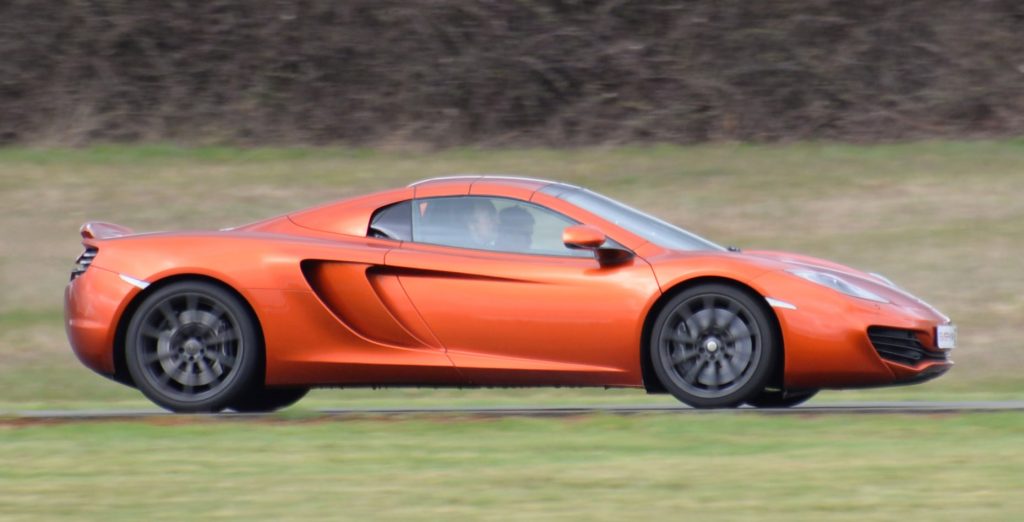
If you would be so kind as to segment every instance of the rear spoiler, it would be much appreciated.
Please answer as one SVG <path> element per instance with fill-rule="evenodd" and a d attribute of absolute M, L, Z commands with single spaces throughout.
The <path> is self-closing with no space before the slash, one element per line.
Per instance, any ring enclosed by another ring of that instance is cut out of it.
<path fill-rule="evenodd" d="M 93 221 L 85 223 L 81 226 L 80 231 L 81 236 L 85 239 L 109 239 L 128 235 L 132 233 L 132 229 L 120 225 L 103 222 Z"/>

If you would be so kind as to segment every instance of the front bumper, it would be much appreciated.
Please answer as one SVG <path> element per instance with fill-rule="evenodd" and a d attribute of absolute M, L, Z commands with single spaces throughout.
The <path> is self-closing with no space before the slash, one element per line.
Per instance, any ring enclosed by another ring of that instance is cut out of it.
<path fill-rule="evenodd" d="M 795 389 L 844 388 L 881 386 L 922 382 L 942 375 L 954 365 L 947 351 L 936 349 L 935 332 L 937 326 L 948 323 L 948 319 L 927 306 L 903 306 L 869 301 L 846 296 L 827 288 L 804 285 L 795 293 L 791 281 L 781 280 L 777 290 L 790 294 L 769 295 L 794 306 L 790 307 L 772 306 L 782 328 L 785 357 L 784 387 Z M 915 362 L 905 360 L 901 362 L 880 355 L 868 334 L 871 327 L 882 327 L 912 332 L 928 355 Z M 765 282 L 771 287 L 770 275 Z"/>
<path fill-rule="evenodd" d="M 109 377 L 115 374 L 114 345 L 118 322 L 124 310 L 138 292 L 140 288 L 122 279 L 119 274 L 96 266 L 91 266 L 82 274 L 70 282 L 65 289 L 64 307 L 65 329 L 73 352 L 84 365 L 96 372 Z"/>

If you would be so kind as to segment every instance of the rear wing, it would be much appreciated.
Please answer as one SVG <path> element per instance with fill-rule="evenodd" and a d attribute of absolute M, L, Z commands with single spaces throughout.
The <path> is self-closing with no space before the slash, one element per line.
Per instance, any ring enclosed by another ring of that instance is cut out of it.
<path fill-rule="evenodd" d="M 124 236 L 133 233 L 132 229 L 120 225 L 103 222 L 93 221 L 85 223 L 81 226 L 80 231 L 81 236 L 85 239 L 109 239 Z"/>

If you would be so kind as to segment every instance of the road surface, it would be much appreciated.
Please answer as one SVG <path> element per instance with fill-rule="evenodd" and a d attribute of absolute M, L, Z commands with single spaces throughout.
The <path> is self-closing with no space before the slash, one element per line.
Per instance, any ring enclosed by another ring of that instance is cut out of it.
<path fill-rule="evenodd" d="M 712 413 L 742 415 L 801 415 L 890 414 L 915 415 L 993 412 L 1024 412 L 1024 401 L 958 402 L 908 402 L 852 402 L 803 405 L 786 409 L 758 409 L 747 407 L 728 410 L 698 410 L 683 405 L 675 406 L 654 405 L 556 406 L 533 407 L 529 406 L 400 408 L 363 408 L 341 409 L 328 408 L 311 410 L 311 416 L 328 419 L 352 419 L 390 417 L 434 417 L 438 418 L 457 417 L 563 417 L 596 414 L 624 415 L 655 414 L 699 415 Z M 0 414 L 0 419 L 11 421 L 45 422 L 108 421 L 174 417 L 176 414 L 153 408 L 141 410 L 45 410 L 6 412 Z M 180 415 L 197 419 L 240 420 L 249 419 L 288 420 L 286 416 L 275 414 L 257 414 L 225 412 L 217 414 Z"/>

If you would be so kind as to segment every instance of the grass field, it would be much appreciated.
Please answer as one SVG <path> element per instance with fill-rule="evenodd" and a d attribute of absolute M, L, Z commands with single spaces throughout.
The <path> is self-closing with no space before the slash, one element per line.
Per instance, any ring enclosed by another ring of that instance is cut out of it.
<path fill-rule="evenodd" d="M 140 394 L 89 373 L 71 355 L 61 327 L 61 298 L 73 260 L 81 250 L 76 228 L 85 220 L 115 221 L 141 231 L 232 226 L 332 199 L 439 175 L 470 172 L 505 173 L 558 179 L 595 188 L 725 244 L 803 252 L 883 273 L 951 315 L 961 326 L 956 369 L 937 381 L 914 387 L 822 393 L 815 401 L 1024 399 L 1024 344 L 1018 331 L 1024 317 L 1024 140 L 993 142 L 932 142 L 877 147 L 823 144 L 666 146 L 601 149 L 413 152 L 324 149 L 184 149 L 168 146 L 98 147 L 76 150 L 0 149 L 0 460 L 0 520 L 342 519 L 363 520 L 687 519 L 698 520 L 1020 520 L 1024 513 L 1024 416 L 1017 414 L 774 417 L 751 413 L 487 420 L 445 418 L 335 422 L 316 417 L 312 407 L 670 403 L 672 399 L 631 390 L 317 390 L 296 408 L 262 421 L 215 421 L 176 417 L 129 423 L 25 424 L 1 413 L 28 409 L 152 407 Z"/>
<path fill-rule="evenodd" d="M 1024 396 L 1024 344 L 1018 331 L 1024 317 L 1024 280 L 1019 269 L 1024 250 L 1024 140 L 992 142 L 931 142 L 897 145 L 861 146 L 829 144 L 667 146 L 554 150 L 453 150 L 433 153 L 339 149 L 280 149 L 178 148 L 171 146 L 115 146 L 80 149 L 0 149 L 0 344 L 0 409 L 147 405 L 138 394 L 90 374 L 70 355 L 61 325 L 61 294 L 74 257 L 81 251 L 76 228 L 86 220 L 114 221 L 140 230 L 216 228 L 244 223 L 328 200 L 403 184 L 425 177 L 465 172 L 508 173 L 557 179 L 592 187 L 723 243 L 749 248 L 785 249 L 833 259 L 884 274 L 951 315 L 962 327 L 955 371 L 936 382 L 910 388 L 823 395 L 818 399 L 959 397 L 1008 398 Z M 307 404 L 484 403 L 516 401 L 576 403 L 660 401 L 635 392 L 571 391 L 412 391 L 324 391 L 315 393 Z"/>
<path fill-rule="evenodd" d="M 1019 520 L 1024 514 L 1024 452 L 1024 416 L 1011 414 L 914 417 L 888 416 L 777 417 L 760 415 L 709 414 L 680 416 L 592 417 L 551 420 L 512 419 L 488 421 L 453 420 L 250 422 L 218 421 L 73 424 L 0 428 L 0 517 L 4 520 L 226 520 L 750 520 L 769 521 L 870 520 Z"/>

